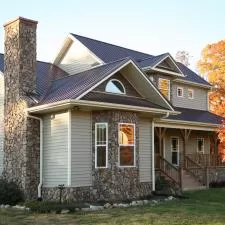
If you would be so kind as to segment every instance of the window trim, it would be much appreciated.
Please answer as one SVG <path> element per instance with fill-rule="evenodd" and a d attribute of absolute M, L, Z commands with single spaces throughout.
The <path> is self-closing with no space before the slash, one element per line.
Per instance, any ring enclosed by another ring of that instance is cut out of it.
<path fill-rule="evenodd" d="M 188 99 L 194 99 L 194 89 L 188 88 Z M 189 91 L 193 92 L 192 93 L 192 97 L 189 97 Z"/>
<path fill-rule="evenodd" d="M 99 122 L 95 123 L 95 169 L 108 168 L 108 123 L 104 122 Z M 98 167 L 97 164 L 97 147 L 100 146 L 106 146 L 106 166 L 104 167 Z M 102 125 L 102 124 L 106 125 L 106 144 L 104 145 L 97 145 L 97 127 L 98 125 Z"/>
<path fill-rule="evenodd" d="M 196 141 L 197 147 L 196 145 L 197 151 L 197 153 L 204 153 L 205 148 L 204 150 L 205 146 L 205 142 L 204 137 L 197 137 Z M 203 150 L 201 151 L 198 150 L 198 140 L 202 140 L 203 144 Z"/>
<path fill-rule="evenodd" d="M 125 87 L 121 81 L 117 79 L 113 79 L 115 78 L 108 80 L 108 81 L 105 87 L 105 92 L 110 93 L 124 95 L 126 95 L 126 91 Z M 106 89 L 109 82 L 113 82 L 111 81 L 115 81 L 119 83 L 120 83 L 120 84 L 122 87 L 124 91 L 125 92 L 120 93 L 108 91 Z"/>
<path fill-rule="evenodd" d="M 132 168 L 136 167 L 136 124 L 132 123 L 118 123 L 118 167 L 123 168 Z M 134 129 L 134 143 L 133 145 L 127 144 L 129 145 L 120 145 L 119 141 L 120 135 L 119 137 L 120 133 L 120 125 L 123 125 L 121 124 L 132 125 Z M 134 148 L 134 162 L 132 166 L 126 166 L 120 165 L 120 146 L 133 146 Z"/>
<path fill-rule="evenodd" d="M 184 97 L 184 88 L 182 87 L 177 87 L 177 97 L 182 98 Z M 178 91 L 179 89 L 182 90 L 182 95 L 179 96 L 178 92 L 179 93 Z"/>
<path fill-rule="evenodd" d="M 159 86 L 161 80 L 165 80 L 169 82 L 168 89 L 168 93 L 169 91 L 168 96 L 168 100 L 170 101 L 171 96 L 170 98 L 171 91 L 170 88 L 171 90 L 170 85 L 170 80 L 165 78 L 159 78 L 158 81 L 158 88 L 162 94 L 163 96 L 163 97 L 167 98 L 165 95 L 164 97 L 164 95 L 161 91 L 160 87 Z"/>
<path fill-rule="evenodd" d="M 180 158 L 180 138 L 177 136 L 171 136 L 171 163 L 176 166 L 179 166 Z M 178 148 L 177 151 L 173 151 L 172 141 L 173 137 L 175 140 L 175 137 L 178 141 L 178 145 L 177 143 Z M 172 152 L 177 152 L 178 156 L 177 157 L 177 161 L 178 163 L 177 164 L 173 164 L 172 161 Z"/>

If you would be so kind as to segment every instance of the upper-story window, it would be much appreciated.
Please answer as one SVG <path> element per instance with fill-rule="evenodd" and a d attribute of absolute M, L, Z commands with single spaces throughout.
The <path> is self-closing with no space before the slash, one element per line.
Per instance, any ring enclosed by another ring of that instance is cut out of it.
<path fill-rule="evenodd" d="M 109 80 L 106 86 L 105 91 L 108 92 L 119 94 L 126 94 L 125 88 L 121 81 L 114 79 L 110 79 L 112 80 Z"/>
<path fill-rule="evenodd" d="M 192 89 L 188 89 L 188 99 L 194 99 L 194 90 Z"/>
<path fill-rule="evenodd" d="M 158 87 L 162 94 L 169 100 L 170 100 L 170 80 L 166 79 L 159 78 L 158 85 Z"/>
<path fill-rule="evenodd" d="M 181 87 L 177 87 L 177 97 L 183 97 L 183 88 Z"/>

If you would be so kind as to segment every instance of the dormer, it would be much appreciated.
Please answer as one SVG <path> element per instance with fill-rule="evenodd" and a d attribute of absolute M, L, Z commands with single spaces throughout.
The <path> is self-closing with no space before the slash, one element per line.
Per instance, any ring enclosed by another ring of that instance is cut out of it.
<path fill-rule="evenodd" d="M 182 71 L 181 71 L 177 65 L 175 60 L 173 58 L 169 53 L 166 53 L 164 54 L 156 56 L 153 56 L 149 58 L 143 59 L 138 62 L 144 71 L 148 73 L 156 73 L 156 72 L 172 76 L 176 78 L 185 76 Z"/>

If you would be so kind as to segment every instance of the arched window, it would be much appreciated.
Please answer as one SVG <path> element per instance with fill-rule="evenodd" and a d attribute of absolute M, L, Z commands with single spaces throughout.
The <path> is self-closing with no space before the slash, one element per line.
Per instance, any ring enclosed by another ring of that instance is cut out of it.
<path fill-rule="evenodd" d="M 120 94 L 126 94 L 124 85 L 120 81 L 115 79 L 111 79 L 107 84 L 105 90 L 107 92 L 115 93 Z"/>

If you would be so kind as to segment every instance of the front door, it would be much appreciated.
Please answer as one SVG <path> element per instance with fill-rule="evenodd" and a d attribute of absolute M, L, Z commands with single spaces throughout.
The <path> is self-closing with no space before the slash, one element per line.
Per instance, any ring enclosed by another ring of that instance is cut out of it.
<path fill-rule="evenodd" d="M 173 165 L 178 166 L 179 164 L 179 138 L 177 137 L 172 137 L 171 140 L 171 149 L 172 163 Z"/>

